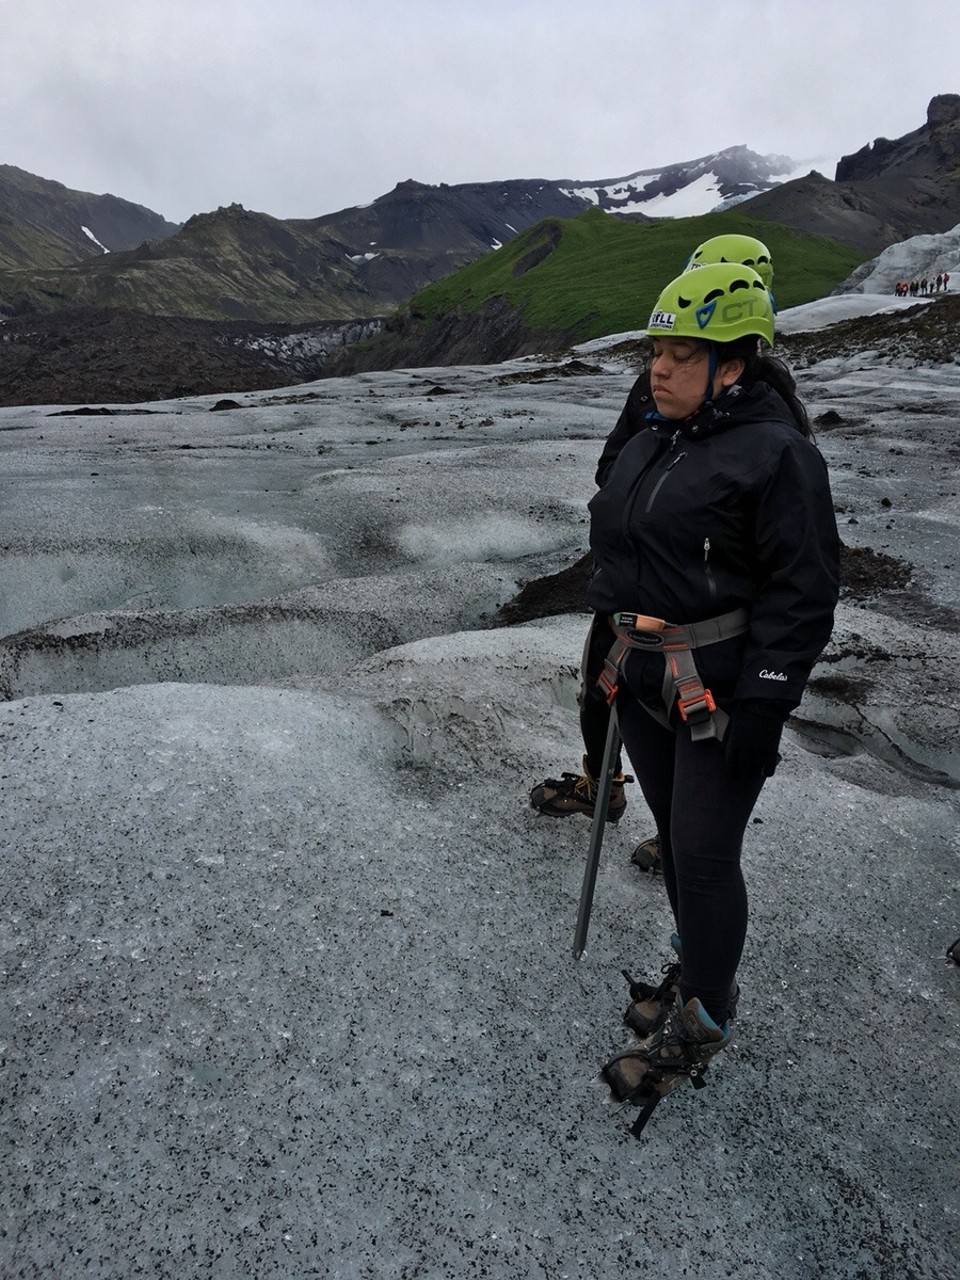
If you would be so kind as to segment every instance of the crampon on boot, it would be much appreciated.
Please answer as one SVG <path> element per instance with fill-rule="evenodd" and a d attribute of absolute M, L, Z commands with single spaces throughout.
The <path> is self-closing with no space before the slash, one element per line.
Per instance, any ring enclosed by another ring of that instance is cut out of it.
<path fill-rule="evenodd" d="M 560 779 L 549 778 L 532 789 L 530 795 L 531 806 L 549 816 L 566 816 L 579 813 L 592 817 L 596 808 L 597 783 L 591 774 L 584 757 L 582 774 L 564 772 Z M 622 816 L 626 806 L 624 791 L 625 784 L 634 782 L 632 776 L 621 773 L 613 778 L 607 810 L 606 822 L 617 823 Z"/>
<path fill-rule="evenodd" d="M 728 1022 L 719 1027 L 707 1013 L 698 998 L 694 997 L 683 1006 L 677 1000 L 660 1029 L 636 1048 L 618 1054 L 603 1066 L 602 1075 L 618 1102 L 641 1105 L 643 1110 L 632 1130 L 637 1137 L 659 1100 L 688 1080 L 697 1089 L 705 1084 L 704 1076 L 711 1058 L 729 1043 L 732 1033 Z"/>

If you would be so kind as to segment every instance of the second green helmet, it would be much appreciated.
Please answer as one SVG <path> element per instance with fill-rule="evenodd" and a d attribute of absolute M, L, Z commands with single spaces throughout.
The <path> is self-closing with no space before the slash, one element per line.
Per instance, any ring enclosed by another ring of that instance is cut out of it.
<path fill-rule="evenodd" d="M 690 270 L 710 264 L 721 263 L 737 264 L 752 267 L 760 276 L 767 288 L 772 288 L 773 266 L 770 251 L 760 239 L 744 234 L 728 233 L 712 237 L 700 244 L 692 253 L 685 269 Z"/>
<path fill-rule="evenodd" d="M 774 342 L 774 311 L 770 292 L 755 269 L 737 264 L 713 263 L 684 273 L 669 283 L 660 294 L 649 320 L 646 332 L 649 337 L 665 336 L 690 338 L 722 343 L 753 335 L 761 338 L 772 347 Z"/>

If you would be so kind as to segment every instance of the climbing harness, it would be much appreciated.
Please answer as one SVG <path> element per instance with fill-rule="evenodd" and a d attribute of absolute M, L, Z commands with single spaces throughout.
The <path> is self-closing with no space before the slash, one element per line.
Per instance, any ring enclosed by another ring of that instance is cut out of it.
<path fill-rule="evenodd" d="M 740 635 L 748 629 L 749 612 L 745 607 L 714 618 L 691 624 L 675 624 L 647 615 L 620 611 L 608 619 L 616 638 L 597 681 L 604 693 L 609 706 L 614 704 L 620 684 L 624 659 L 632 649 L 664 653 L 665 671 L 661 694 L 663 710 L 642 704 L 647 711 L 666 727 L 671 728 L 671 714 L 675 703 L 682 719 L 689 725 L 692 740 L 722 739 L 729 718 L 716 704 L 710 690 L 704 687 L 694 660 L 693 650 Z"/>

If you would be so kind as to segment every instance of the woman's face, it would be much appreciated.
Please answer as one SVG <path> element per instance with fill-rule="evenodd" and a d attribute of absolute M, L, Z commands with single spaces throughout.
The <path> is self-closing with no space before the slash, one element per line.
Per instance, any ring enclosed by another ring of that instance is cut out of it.
<path fill-rule="evenodd" d="M 650 369 L 652 394 L 659 413 L 666 419 L 681 421 L 691 416 L 700 408 L 708 394 L 709 372 L 709 344 L 691 339 L 664 336 L 653 339 L 653 354 Z M 743 370 L 743 362 L 739 360 L 721 364 L 715 372 L 710 392 L 714 397 L 725 387 L 733 384 Z"/>

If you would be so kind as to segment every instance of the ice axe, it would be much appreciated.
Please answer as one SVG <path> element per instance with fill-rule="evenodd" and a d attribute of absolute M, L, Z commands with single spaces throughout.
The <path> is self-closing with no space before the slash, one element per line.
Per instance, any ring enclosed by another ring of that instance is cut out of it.
<path fill-rule="evenodd" d="M 611 711 L 597 793 L 579 905 L 573 948 L 574 959 L 579 961 L 584 953 L 592 906 L 612 783 L 621 742 L 615 706 Z"/>

